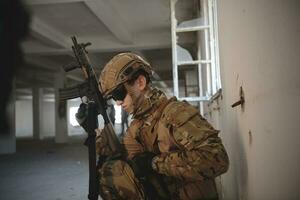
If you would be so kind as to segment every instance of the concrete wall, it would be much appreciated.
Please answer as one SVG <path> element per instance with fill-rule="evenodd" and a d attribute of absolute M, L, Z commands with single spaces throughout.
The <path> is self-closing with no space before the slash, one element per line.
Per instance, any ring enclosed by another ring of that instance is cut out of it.
<path fill-rule="evenodd" d="M 216 101 L 210 108 L 211 114 L 206 114 L 221 129 L 221 136 L 229 154 L 231 164 L 229 172 L 222 177 L 223 187 L 223 197 L 228 200 L 239 199 L 253 200 L 282 199 L 300 199 L 300 192 L 299 188 L 300 182 L 299 168 L 300 164 L 300 136 L 299 132 L 300 94 L 300 68 L 299 63 L 300 59 L 300 1 L 296 0 L 281 1 L 277 0 L 227 0 L 218 2 L 218 11 L 220 59 L 223 93 L 223 100 L 219 99 L 219 105 Z M 246 103 L 243 110 L 241 107 L 231 108 L 231 104 L 239 99 L 239 89 L 241 85 L 244 90 Z"/>
<path fill-rule="evenodd" d="M 19 137 L 32 137 L 33 135 L 33 121 L 32 104 L 32 100 L 17 100 L 16 103 L 16 136 Z M 55 135 L 55 122 L 54 117 L 55 111 L 54 102 L 50 101 L 43 101 L 42 120 L 43 118 L 42 127 L 43 130 L 42 135 L 44 137 L 54 137 Z M 68 135 L 71 136 L 75 135 L 86 134 L 83 129 L 79 126 L 72 126 L 69 122 L 70 117 L 69 114 L 69 109 L 74 106 L 76 107 L 80 105 L 81 101 L 78 99 L 74 101 L 68 101 L 68 114 L 67 112 L 68 118 Z"/>
<path fill-rule="evenodd" d="M 42 120 L 43 118 L 43 125 L 42 123 L 43 129 L 43 136 L 46 137 L 54 137 L 55 135 L 55 119 L 54 121 L 55 107 L 54 102 L 50 101 L 44 101 L 43 104 L 43 115 Z"/>
<path fill-rule="evenodd" d="M 33 117 L 32 104 L 32 100 L 17 100 L 16 103 L 16 137 L 32 137 L 33 135 Z M 42 127 L 43 132 L 41 133 L 43 137 L 54 137 L 55 130 L 54 113 L 54 102 L 44 101 L 43 104 L 42 118 L 43 120 L 42 125 L 43 129 Z"/>
<path fill-rule="evenodd" d="M 16 103 L 16 137 L 32 137 L 33 135 L 33 117 L 32 104 L 32 100 L 17 100 Z"/>

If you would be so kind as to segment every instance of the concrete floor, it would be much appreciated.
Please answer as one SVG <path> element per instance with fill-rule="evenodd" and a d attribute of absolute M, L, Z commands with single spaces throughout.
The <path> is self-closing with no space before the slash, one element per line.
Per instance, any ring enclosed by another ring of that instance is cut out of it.
<path fill-rule="evenodd" d="M 0 200 L 82 200 L 87 199 L 88 189 L 88 156 L 87 149 L 83 144 L 85 136 L 79 136 L 81 137 L 72 138 L 70 144 L 55 144 L 53 140 L 38 141 L 26 140 L 17 140 L 17 153 L 12 155 L 0 155 Z"/>

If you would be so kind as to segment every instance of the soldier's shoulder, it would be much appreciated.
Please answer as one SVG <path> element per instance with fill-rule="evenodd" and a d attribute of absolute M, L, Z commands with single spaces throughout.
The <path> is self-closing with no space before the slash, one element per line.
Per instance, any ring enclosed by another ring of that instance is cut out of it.
<path fill-rule="evenodd" d="M 188 102 L 175 100 L 173 101 L 171 101 L 164 109 L 161 116 L 160 121 L 167 126 L 169 126 L 180 127 L 190 119 L 196 115 L 200 113 L 199 112 L 197 108 L 191 105 Z"/>
<path fill-rule="evenodd" d="M 134 119 L 130 124 L 130 125 L 127 130 L 127 133 L 131 134 L 131 136 L 135 138 L 136 136 L 136 134 L 138 130 L 141 126 L 142 125 L 142 121 L 138 119 Z"/>

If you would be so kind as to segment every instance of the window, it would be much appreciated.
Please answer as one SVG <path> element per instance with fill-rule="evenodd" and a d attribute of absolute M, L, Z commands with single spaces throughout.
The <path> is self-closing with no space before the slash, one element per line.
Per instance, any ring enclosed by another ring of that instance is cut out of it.
<path fill-rule="evenodd" d="M 121 124 L 122 123 L 121 114 L 121 106 L 115 105 L 114 104 L 115 112 L 115 123 Z"/>
<path fill-rule="evenodd" d="M 217 17 L 216 0 L 206 0 L 192 1 L 196 4 L 191 4 L 191 1 L 179 0 L 171 0 L 171 20 L 173 69 L 173 77 L 174 95 L 178 97 L 181 100 L 186 100 L 192 102 L 199 102 L 208 101 L 221 87 L 219 63 L 218 43 L 217 24 Z"/>
<path fill-rule="evenodd" d="M 71 107 L 69 111 L 69 121 L 72 126 L 79 126 L 78 122 L 77 121 L 75 115 L 77 112 L 79 107 Z"/>

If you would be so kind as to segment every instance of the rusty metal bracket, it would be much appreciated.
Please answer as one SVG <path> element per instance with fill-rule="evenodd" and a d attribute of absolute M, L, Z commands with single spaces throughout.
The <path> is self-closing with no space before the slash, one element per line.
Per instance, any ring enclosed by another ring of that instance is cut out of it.
<path fill-rule="evenodd" d="M 240 99 L 236 102 L 231 105 L 232 109 L 233 108 L 240 105 L 243 107 L 244 103 L 245 103 L 244 92 L 242 86 L 240 88 Z"/>

